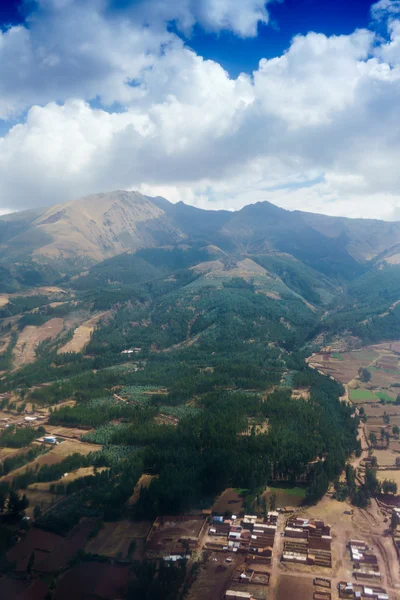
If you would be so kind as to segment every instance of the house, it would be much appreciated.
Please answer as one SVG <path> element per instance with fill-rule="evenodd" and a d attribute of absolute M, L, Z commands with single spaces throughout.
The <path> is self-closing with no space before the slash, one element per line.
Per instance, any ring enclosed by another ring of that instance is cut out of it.
<path fill-rule="evenodd" d="M 227 590 L 225 594 L 225 598 L 229 600 L 252 600 L 252 598 L 251 594 L 247 592 L 243 592 L 232 590 Z"/>
<path fill-rule="evenodd" d="M 55 436 L 47 435 L 48 436 L 44 436 L 44 442 L 51 444 L 56 444 L 57 442 L 56 438 Z"/>

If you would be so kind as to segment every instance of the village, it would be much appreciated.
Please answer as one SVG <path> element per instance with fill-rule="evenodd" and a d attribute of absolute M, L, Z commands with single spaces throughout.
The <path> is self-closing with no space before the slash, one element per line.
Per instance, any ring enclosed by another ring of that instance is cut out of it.
<path fill-rule="evenodd" d="M 99 525 L 96 519 L 85 518 L 64 537 L 35 527 L 33 507 L 38 504 L 42 511 L 61 510 L 66 496 L 54 494 L 54 485 L 43 483 L 28 485 L 25 493 L 32 503 L 26 512 L 28 527 L 21 529 L 18 543 L 8 552 L 8 559 L 14 563 L 18 581 L 34 554 L 30 570 L 32 579 L 29 590 L 40 588 L 44 598 L 43 575 L 61 578 L 56 600 L 69 598 L 67 591 L 83 585 L 84 572 L 90 572 L 99 582 L 96 593 L 100 599 L 118 598 L 118 590 L 127 585 L 132 561 L 155 561 L 173 565 L 182 560 L 187 561 L 188 572 L 196 571 L 187 596 L 189 600 L 286 600 L 290 598 L 321 600 L 355 599 L 400 600 L 400 536 L 395 525 L 400 522 L 400 497 L 395 493 L 380 494 L 364 509 L 336 499 L 333 486 L 316 506 L 305 506 L 302 496 L 295 495 L 280 482 L 280 488 L 266 488 L 263 513 L 247 511 L 243 490 L 226 489 L 209 508 L 180 515 L 160 515 L 153 522 L 124 519 Z M 383 405 L 376 399 L 357 403 L 357 410 L 366 416 L 360 423 L 361 456 L 350 459 L 360 486 L 363 482 L 366 470 L 374 466 L 381 481 L 395 476 L 400 468 L 396 459 L 399 453 L 397 436 L 392 431 L 400 418 L 400 407 L 391 402 Z M 0 434 L 9 428 L 32 429 L 36 432 L 32 444 L 45 449 L 31 464 L 16 470 L 17 474 L 34 465 L 56 464 L 75 451 L 84 455 L 100 450 L 101 446 L 83 441 L 88 429 L 49 425 L 50 410 L 28 404 L 21 410 L 18 404 L 0 410 Z M 93 467 L 84 467 L 72 473 L 64 473 L 56 485 L 93 472 Z M 129 503 L 134 506 L 141 485 L 147 485 L 153 476 L 143 475 Z M 92 558 L 65 570 L 79 551 Z M 1 458 L 17 455 L 22 449 L 1 448 Z M 114 393 L 116 403 L 126 401 Z M 2 478 L 10 482 L 14 473 Z M 380 435 L 383 427 L 389 435 Z"/>

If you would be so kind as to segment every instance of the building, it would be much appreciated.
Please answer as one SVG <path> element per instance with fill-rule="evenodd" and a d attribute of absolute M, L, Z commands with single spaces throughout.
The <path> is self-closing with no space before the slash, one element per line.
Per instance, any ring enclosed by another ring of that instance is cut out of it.
<path fill-rule="evenodd" d="M 47 435 L 48 436 L 44 436 L 44 442 L 51 444 L 56 444 L 57 442 L 56 438 L 55 436 Z"/>

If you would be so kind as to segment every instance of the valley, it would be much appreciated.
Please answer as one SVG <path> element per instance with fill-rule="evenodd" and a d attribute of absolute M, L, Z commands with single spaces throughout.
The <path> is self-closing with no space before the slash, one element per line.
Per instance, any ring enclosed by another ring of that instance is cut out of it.
<path fill-rule="evenodd" d="M 371 222 L 341 220 L 285 211 L 263 202 L 234 213 L 205 211 L 129 192 L 112 192 L 18 218 L 18 233 L 13 236 L 12 215 L 4 218 L 0 277 L 0 527 L 4 541 L 0 549 L 0 595 L 17 588 L 22 599 L 61 600 L 78 594 L 88 600 L 87 574 L 99 581 L 95 594 L 103 600 L 120 597 L 134 600 L 142 590 L 159 600 L 226 598 L 283 599 L 297 586 L 299 596 L 316 600 L 355 597 L 337 589 L 340 581 L 353 582 L 364 598 L 371 586 L 395 599 L 400 581 L 392 511 L 400 500 L 393 484 L 400 483 L 396 459 L 400 454 L 400 318 L 400 269 L 393 258 L 400 236 L 397 225 Z M 363 540 L 379 575 L 365 575 L 350 557 L 349 541 Z M 314 584 L 315 576 L 331 580 L 329 589 Z M 373 244 L 370 239 L 372 230 L 380 234 Z M 29 577 L 20 578 L 29 565 Z"/>

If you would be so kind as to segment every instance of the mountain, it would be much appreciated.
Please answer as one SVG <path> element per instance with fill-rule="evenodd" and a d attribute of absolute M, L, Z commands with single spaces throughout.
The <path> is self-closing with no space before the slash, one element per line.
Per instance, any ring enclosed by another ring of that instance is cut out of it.
<path fill-rule="evenodd" d="M 116 191 L 108 194 L 97 194 L 55 206 L 38 214 L 34 220 L 30 213 L 18 213 L 2 218 L 0 222 L 1 247 L 3 256 L 24 257 L 28 254 L 37 261 L 44 260 L 86 258 L 89 262 L 97 262 L 125 251 L 177 242 L 185 237 L 163 211 L 150 199 L 135 192 Z M 5 234 L 6 225 L 11 225 L 16 235 Z M 17 226 L 22 220 L 24 228 Z"/>
<path fill-rule="evenodd" d="M 15 474 L 8 472 L 27 463 L 22 453 L 4 462 L 2 484 L 13 478 L 12 489 L 27 495 L 36 525 L 66 535 L 86 516 L 112 522 L 130 515 L 139 521 L 211 506 L 225 488 L 245 490 L 247 506 L 252 507 L 259 490 L 269 482 L 301 482 L 307 489 L 306 501 L 316 502 L 343 471 L 348 455 L 361 450 L 357 435 L 358 418 L 353 408 L 338 399 L 344 392 L 339 383 L 309 368 L 304 359 L 325 345 L 358 348 L 367 343 L 400 339 L 400 268 L 393 260 L 399 250 L 398 224 L 333 218 L 299 212 L 290 212 L 266 202 L 248 206 L 237 212 L 204 210 L 130 192 L 118 191 L 84 198 L 51 208 L 8 215 L 0 219 L 0 409 L 7 412 L 7 426 L 0 430 L 0 446 L 27 447 L 41 432 L 34 427 L 9 427 L 40 409 L 40 424 L 52 436 L 60 431 L 75 440 L 61 464 L 39 466 L 38 444 L 31 449 L 38 462 Z M 40 517 L 33 483 L 49 482 L 49 501 Z M 143 473 L 150 479 L 148 488 L 143 486 L 134 505 L 129 502 Z M 78 475 L 71 483 L 58 482 L 66 471 Z M 86 457 L 86 443 L 98 444 Z M 54 491 L 66 497 L 54 505 Z M 85 447 L 82 460 L 76 452 Z"/>
<path fill-rule="evenodd" d="M 33 261 L 37 264 L 50 263 L 61 272 L 79 272 L 82 268 L 123 253 L 149 248 L 195 242 L 215 246 L 227 252 L 253 255 L 273 251 L 287 254 L 330 276 L 351 279 L 361 274 L 367 262 L 377 259 L 396 263 L 396 244 L 400 244 L 400 223 L 389 223 L 373 220 L 336 218 L 297 211 L 291 212 L 265 202 L 249 205 L 236 212 L 203 210 L 181 203 L 173 204 L 162 198 L 151 198 L 135 192 L 116 191 L 108 193 L 97 194 L 45 209 L 32 210 L 5 216 L 0 219 L 0 259 L 5 265 L 19 261 Z"/>
<path fill-rule="evenodd" d="M 295 213 L 318 232 L 327 237 L 341 242 L 349 253 L 356 259 L 362 261 L 367 261 L 375 259 L 380 255 L 385 253 L 398 245 L 400 241 L 400 222 L 388 222 L 372 219 L 352 219 L 341 217 L 330 217 L 322 215 L 297 211 Z"/>

